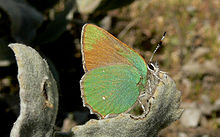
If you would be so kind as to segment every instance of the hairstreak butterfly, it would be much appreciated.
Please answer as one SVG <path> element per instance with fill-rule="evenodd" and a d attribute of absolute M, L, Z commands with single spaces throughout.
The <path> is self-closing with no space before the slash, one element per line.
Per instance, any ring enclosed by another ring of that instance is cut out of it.
<path fill-rule="evenodd" d="M 91 112 L 97 114 L 101 118 L 105 118 L 111 115 L 119 114 L 127 111 L 134 106 L 136 102 L 140 103 L 144 112 L 144 116 L 147 114 L 146 109 L 142 102 L 142 98 L 147 94 L 152 94 L 154 87 L 151 87 L 151 79 L 148 73 L 150 72 L 156 81 L 160 79 L 158 76 L 159 69 L 157 65 L 152 63 L 152 59 L 154 54 L 161 44 L 161 41 L 158 45 L 151 58 L 149 63 L 147 64 L 141 56 L 135 51 L 103 29 L 95 25 L 91 24 L 85 24 L 83 27 L 81 37 L 81 50 L 82 54 L 83 66 L 85 73 L 80 82 L 81 92 L 81 96 L 83 100 L 83 104 L 89 108 Z M 162 41 L 165 35 L 165 32 L 161 40 Z"/>

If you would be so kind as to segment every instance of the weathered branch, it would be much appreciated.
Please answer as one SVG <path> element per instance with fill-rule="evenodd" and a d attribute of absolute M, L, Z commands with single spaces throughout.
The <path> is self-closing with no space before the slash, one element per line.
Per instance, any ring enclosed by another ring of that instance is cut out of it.
<path fill-rule="evenodd" d="M 10 44 L 9 47 L 14 51 L 16 58 L 18 66 L 18 78 L 20 89 L 20 114 L 13 127 L 10 136 L 13 137 L 43 137 L 43 136 L 47 137 L 52 136 L 58 108 L 58 92 L 56 82 L 53 77 L 49 69 L 47 62 L 43 59 L 41 57 L 35 50 L 30 47 L 20 44 Z"/>

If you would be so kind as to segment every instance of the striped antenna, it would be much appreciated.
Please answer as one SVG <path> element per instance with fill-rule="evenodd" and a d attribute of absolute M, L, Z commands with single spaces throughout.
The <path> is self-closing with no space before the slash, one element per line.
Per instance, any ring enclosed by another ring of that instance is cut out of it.
<path fill-rule="evenodd" d="M 154 55 L 159 48 L 162 44 L 163 39 L 165 38 L 166 33 L 165 31 L 160 41 L 157 45 L 157 46 L 152 55 L 149 61 L 150 62 L 152 62 L 152 60 L 154 56 Z"/>

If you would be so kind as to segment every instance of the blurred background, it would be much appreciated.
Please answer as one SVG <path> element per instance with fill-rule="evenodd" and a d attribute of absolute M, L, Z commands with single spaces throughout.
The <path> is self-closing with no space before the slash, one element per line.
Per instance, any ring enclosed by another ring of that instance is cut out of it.
<path fill-rule="evenodd" d="M 161 70 L 167 72 L 175 80 L 177 87 L 182 93 L 182 102 L 181 107 L 185 109 L 181 119 L 175 122 L 161 132 L 160 137 L 220 137 L 220 28 L 220 0 L 123 0 L 48 0 L 0 0 L 0 136 L 5 137 L 9 136 L 10 131 L 15 121 L 19 114 L 19 85 L 17 79 L 17 67 L 14 55 L 8 45 L 10 43 L 22 43 L 32 47 L 38 51 L 48 62 L 59 87 L 59 109 L 55 129 L 61 131 L 68 132 L 72 126 L 83 124 L 91 118 L 98 118 L 94 115 L 90 115 L 88 109 L 83 107 L 80 92 L 79 81 L 84 73 L 82 66 L 80 47 L 80 38 L 82 26 L 86 23 L 92 23 L 98 25 L 111 33 L 122 41 L 136 50 L 148 61 L 161 37 L 165 30 L 167 34 L 162 46 L 154 57 L 154 61 L 158 61 Z"/>

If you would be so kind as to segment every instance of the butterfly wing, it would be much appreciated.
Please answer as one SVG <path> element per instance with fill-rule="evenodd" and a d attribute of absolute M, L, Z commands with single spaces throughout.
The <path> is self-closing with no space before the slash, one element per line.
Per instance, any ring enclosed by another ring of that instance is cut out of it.
<path fill-rule="evenodd" d="M 140 86 L 146 83 L 147 68 L 146 64 L 144 60 L 140 55 L 106 31 L 103 29 L 91 24 L 87 24 L 83 27 L 81 39 L 83 64 L 85 74 L 81 80 L 81 93 L 84 104 L 90 108 L 94 112 L 98 114 L 103 118 L 109 114 L 117 114 L 125 111 L 132 107 L 132 106 L 136 101 L 138 97 L 140 91 L 142 87 Z"/>
<path fill-rule="evenodd" d="M 82 49 L 81 49 L 83 57 L 83 64 L 85 72 L 86 72 L 95 68 L 112 65 L 119 64 L 127 64 L 132 66 L 138 69 L 142 76 L 146 76 L 147 71 L 147 67 L 145 62 L 143 58 L 136 52 L 125 44 L 120 41 L 109 33 L 103 29 L 97 26 L 91 24 L 87 24 L 83 26 L 81 40 Z"/>
<path fill-rule="evenodd" d="M 112 65 L 110 66 L 100 67 L 92 70 L 85 74 L 82 79 L 81 82 L 81 89 L 82 93 L 81 93 L 83 100 L 84 105 L 89 107 L 92 112 L 93 112 L 104 118 L 109 114 L 118 114 L 124 112 L 133 106 L 133 105 L 136 101 L 138 96 L 139 96 L 139 90 L 138 86 L 136 86 L 140 79 L 140 75 L 137 70 L 137 69 L 131 66 L 127 65 Z"/>

